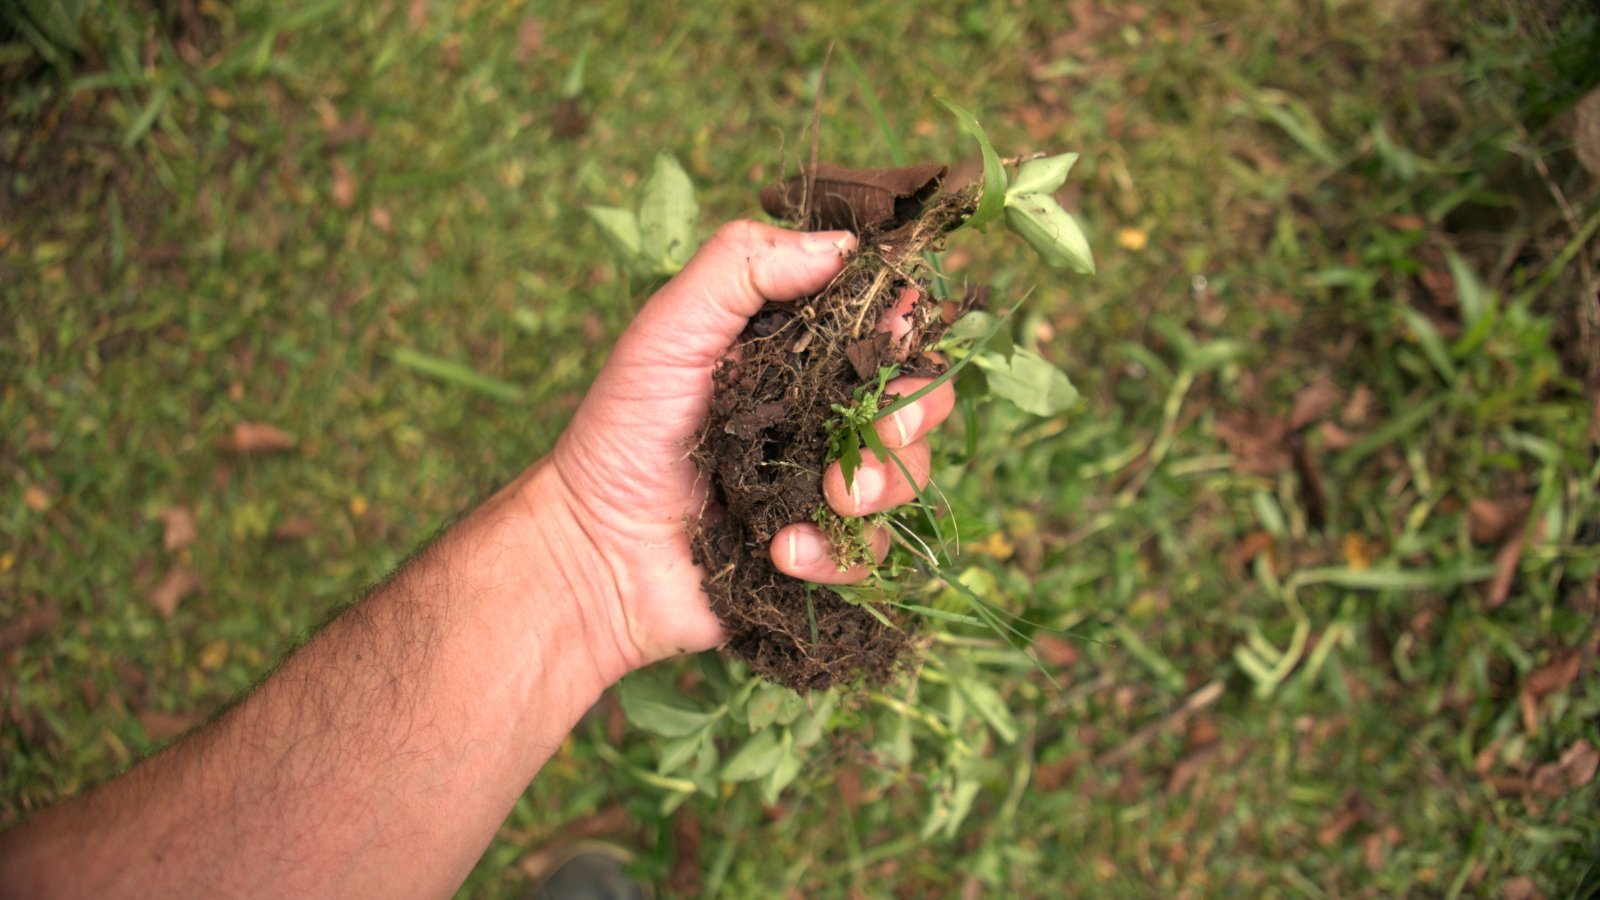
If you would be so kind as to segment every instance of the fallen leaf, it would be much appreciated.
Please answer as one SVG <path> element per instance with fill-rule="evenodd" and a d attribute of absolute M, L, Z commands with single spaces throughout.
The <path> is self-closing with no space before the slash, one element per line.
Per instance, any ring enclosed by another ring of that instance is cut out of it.
<path fill-rule="evenodd" d="M 1503 882 L 1500 894 L 1501 900 L 1545 900 L 1546 895 L 1542 892 L 1532 878 L 1527 876 L 1515 876 Z"/>
<path fill-rule="evenodd" d="M 1486 587 L 1485 600 L 1485 608 L 1491 610 L 1499 607 L 1508 599 L 1519 564 L 1523 554 L 1525 543 L 1521 534 L 1513 534 L 1505 542 L 1496 554 L 1494 561 L 1494 574 Z"/>
<path fill-rule="evenodd" d="M 1345 535 L 1341 542 L 1342 555 L 1348 567 L 1357 571 L 1369 569 L 1376 558 L 1381 552 L 1381 548 L 1358 532 L 1350 532 Z"/>
<path fill-rule="evenodd" d="M 197 665 L 203 672 L 215 672 L 221 669 L 229 657 L 229 647 L 225 640 L 216 640 L 207 644 L 202 648 L 197 656 Z"/>
<path fill-rule="evenodd" d="M 1523 691 L 1537 698 L 1565 688 L 1576 680 L 1581 662 L 1581 653 L 1575 649 L 1564 653 L 1548 664 L 1530 674 L 1524 684 Z"/>
<path fill-rule="evenodd" d="M 180 736 L 205 721 L 201 716 L 190 713 L 179 713 L 155 710 L 146 710 L 138 713 L 135 717 L 149 738 L 155 741 L 164 742 Z"/>
<path fill-rule="evenodd" d="M 348 210 L 355 204 L 357 192 L 357 186 L 354 176 L 339 158 L 335 157 L 331 162 L 331 198 L 336 208 L 343 210 Z"/>
<path fill-rule="evenodd" d="M 1068 669 L 1077 663 L 1081 656 L 1081 651 L 1073 642 L 1057 635 L 1042 633 L 1035 636 L 1033 643 L 1034 650 L 1040 660 L 1054 669 L 1061 670 Z"/>
<path fill-rule="evenodd" d="M 535 18 L 527 18 L 519 28 L 513 59 L 520 66 L 525 66 L 533 60 L 543 49 L 545 44 L 545 33 L 541 21 Z"/>
<path fill-rule="evenodd" d="M 847 229 L 859 232 L 880 227 L 891 227 L 914 216 L 938 190 L 948 171 L 947 166 L 936 164 L 877 169 L 851 169 L 829 164 L 819 164 L 783 182 L 767 186 L 760 192 L 763 209 L 775 218 L 799 222 L 805 230 Z"/>
<path fill-rule="evenodd" d="M 407 23 L 410 29 L 414 32 L 420 31 L 427 25 L 429 17 L 429 0 L 411 0 L 407 7 Z"/>
<path fill-rule="evenodd" d="M 52 499 L 49 493 L 39 486 L 30 484 L 23 489 L 23 499 L 26 506 L 35 513 L 43 513 L 52 505 Z"/>
<path fill-rule="evenodd" d="M 1271 533 L 1264 530 L 1255 530 L 1242 537 L 1234 552 L 1235 559 L 1241 567 L 1252 563 L 1256 557 L 1272 548 L 1276 540 Z"/>
<path fill-rule="evenodd" d="M 4 653 L 21 646 L 33 639 L 49 632 L 57 626 L 61 619 L 61 609 L 58 605 L 51 604 L 28 611 L 18 616 L 0 627 L 0 653 Z"/>
<path fill-rule="evenodd" d="M 1521 498 L 1505 501 L 1495 501 L 1480 497 L 1469 502 L 1467 511 L 1469 535 L 1474 543 L 1484 546 L 1500 543 L 1514 530 L 1520 529 L 1531 508 L 1531 499 Z"/>
<path fill-rule="evenodd" d="M 1288 430 L 1298 431 L 1327 418 L 1338 405 L 1342 395 L 1339 389 L 1330 381 L 1319 378 L 1296 392 L 1288 421 Z"/>
<path fill-rule="evenodd" d="M 258 455 L 285 451 L 295 447 L 295 437 L 270 424 L 255 422 L 243 422 L 235 425 L 230 435 L 221 442 L 223 448 L 237 455 Z"/>
<path fill-rule="evenodd" d="M 1365 385 L 1358 385 L 1352 392 L 1340 413 L 1340 421 L 1347 426 L 1359 426 L 1365 424 L 1371 412 L 1373 401 L 1373 394 L 1370 388 Z"/>
<path fill-rule="evenodd" d="M 181 600 L 198 592 L 202 586 L 198 574 L 192 569 L 180 565 L 170 570 L 150 592 L 149 600 L 153 607 L 164 617 L 171 617 L 175 612 Z"/>
<path fill-rule="evenodd" d="M 197 527 L 193 513 L 186 507 L 178 506 L 164 510 L 157 515 L 164 525 L 163 542 L 164 549 L 169 552 L 176 552 L 191 546 L 198 536 Z"/>
<path fill-rule="evenodd" d="M 1318 427 L 1318 432 L 1321 438 L 1323 449 L 1329 452 L 1337 453 L 1355 444 L 1358 439 L 1357 435 L 1330 421 L 1323 421 Z"/>
<path fill-rule="evenodd" d="M 1595 88 L 1577 103 L 1574 109 L 1572 142 L 1573 148 L 1581 163 L 1595 180 L 1600 180 L 1600 88 Z"/>
<path fill-rule="evenodd" d="M 1600 751 L 1584 739 L 1579 739 L 1561 756 L 1560 763 L 1567 773 L 1569 787 L 1574 790 L 1586 786 L 1594 777 L 1600 766 Z"/>
<path fill-rule="evenodd" d="M 274 538 L 283 541 L 290 541 L 302 539 L 311 535 L 317 531 L 317 523 L 307 516 L 294 516 L 280 522 L 274 529 L 272 533 Z"/>
<path fill-rule="evenodd" d="M 585 112 L 580 98 L 563 98 L 557 101 L 552 117 L 552 135 L 557 139 L 572 140 L 580 137 L 587 133 L 591 123 L 591 117 Z"/>

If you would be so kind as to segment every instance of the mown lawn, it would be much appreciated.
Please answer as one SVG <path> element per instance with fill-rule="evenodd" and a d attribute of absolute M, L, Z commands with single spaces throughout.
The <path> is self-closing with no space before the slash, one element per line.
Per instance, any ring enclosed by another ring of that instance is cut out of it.
<path fill-rule="evenodd" d="M 920 719 L 883 713 L 913 687 L 847 695 L 826 748 L 775 806 L 735 786 L 662 814 L 661 787 L 641 778 L 661 746 L 606 703 L 551 763 L 511 818 L 463 894 L 517 896 L 524 861 L 556 839 L 607 836 L 637 850 L 640 873 L 680 894 L 839 896 L 1572 896 L 1600 885 L 1600 804 L 1595 803 L 1600 595 L 1600 303 L 1596 297 L 1600 109 L 1574 109 L 1600 78 L 1600 12 L 1581 2 L 989 0 L 951 8 L 894 3 L 178 2 L 95 3 L 78 31 L 0 36 L 0 743 L 0 826 L 107 776 L 219 709 L 301 636 L 464 506 L 547 450 L 646 288 L 619 270 L 584 206 L 631 203 L 657 152 L 676 154 L 697 184 L 703 235 L 722 220 L 757 214 L 756 191 L 810 155 L 808 126 L 829 43 L 837 43 L 819 108 L 821 156 L 856 166 L 889 164 L 873 101 L 914 160 L 975 155 L 937 96 L 976 110 L 1001 153 L 1081 151 L 1062 201 L 1088 228 L 1101 273 L 1065 279 L 995 233 L 953 243 L 946 270 L 1027 302 L 1013 331 L 1071 374 L 1085 401 L 1058 419 L 1030 419 L 999 403 L 951 429 L 937 481 L 968 528 L 962 579 L 1014 611 L 1074 634 L 1042 634 L 1034 651 L 1053 681 L 989 637 L 955 628 L 932 646 L 998 690 L 1018 728 L 1009 744 L 974 723 L 971 812 L 950 835 L 921 836 L 949 794 L 946 744 Z M 670 672 L 693 692 L 697 665 Z"/>

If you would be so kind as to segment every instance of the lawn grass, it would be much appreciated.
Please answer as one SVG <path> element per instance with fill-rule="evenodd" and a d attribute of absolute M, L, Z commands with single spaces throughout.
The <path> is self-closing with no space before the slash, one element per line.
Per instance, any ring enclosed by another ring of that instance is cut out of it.
<path fill-rule="evenodd" d="M 1037 651 L 1056 683 L 979 633 L 942 638 L 934 652 L 999 689 L 1019 727 L 1009 746 L 968 717 L 972 812 L 948 838 L 920 835 L 952 788 L 948 750 L 921 725 L 880 713 L 893 700 L 945 712 L 949 693 L 926 681 L 845 703 L 830 748 L 774 807 L 743 787 L 660 814 L 661 792 L 628 774 L 660 751 L 605 705 L 544 770 L 463 893 L 516 896 L 520 860 L 563 835 L 612 835 L 640 850 L 639 870 L 680 893 L 842 895 L 1531 896 L 1577 895 L 1599 882 L 1600 812 L 1582 760 L 1600 740 L 1593 660 L 1600 598 L 1595 178 L 1578 166 L 1566 122 L 1596 77 L 1596 19 L 1580 5 L 1402 2 L 976 3 L 954 14 L 885 4 L 263 3 L 162 14 L 98 3 L 88 39 L 55 69 L 8 51 L 0 113 L 0 648 L 5 657 L 0 825 L 108 776 L 245 689 L 305 632 L 471 501 L 548 449 L 644 290 L 615 266 L 583 206 L 629 203 L 659 150 L 675 153 L 697 183 L 703 227 L 756 211 L 755 192 L 810 153 L 806 128 L 830 40 L 850 46 L 865 82 L 835 55 L 820 108 L 822 156 L 847 164 L 887 164 L 890 148 L 865 98 L 875 96 L 913 161 L 973 154 L 936 96 L 976 110 L 1000 152 L 1081 151 L 1064 200 L 1086 224 L 1101 266 L 1096 279 L 1062 279 L 995 234 L 966 238 L 945 257 L 952 279 L 979 278 L 1010 299 L 1032 290 L 1015 335 L 1068 370 L 1086 401 L 1062 418 L 1036 421 L 998 404 L 978 413 L 975 455 L 942 465 L 935 478 L 964 518 L 964 579 L 1031 619 L 1082 635 L 1043 638 Z M 285 452 L 239 455 L 228 448 L 240 422 L 268 422 L 294 438 Z M 197 576 L 169 617 L 152 602 L 173 571 Z M 163 514 L 190 512 L 197 534 L 168 549 Z M 489 386 L 432 369 L 418 357 L 466 367 Z M 692 687 L 695 662 L 667 671 Z M 963 456 L 959 424 L 944 443 Z"/>

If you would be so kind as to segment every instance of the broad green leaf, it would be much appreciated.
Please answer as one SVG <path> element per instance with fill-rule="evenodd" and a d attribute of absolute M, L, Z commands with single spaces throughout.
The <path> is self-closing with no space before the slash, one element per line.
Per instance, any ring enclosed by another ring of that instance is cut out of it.
<path fill-rule="evenodd" d="M 1095 264 L 1087 239 L 1078 223 L 1049 194 L 1008 195 L 1005 204 L 1006 223 L 1011 230 L 1026 239 L 1049 265 L 1066 268 L 1085 274 L 1094 274 Z"/>
<path fill-rule="evenodd" d="M 992 394 L 1010 401 L 1024 411 L 1041 416 L 1057 415 L 1074 405 L 1079 398 L 1078 392 L 1064 373 L 1032 351 L 1017 348 L 1009 360 L 987 352 L 977 355 L 975 362 L 985 372 L 989 389 Z"/>
<path fill-rule="evenodd" d="M 1031 160 L 1023 163 L 1007 189 L 1007 196 L 1017 196 L 1036 193 L 1051 194 L 1063 185 L 1072 167 L 1079 158 L 1078 153 L 1068 153 L 1055 156 Z"/>
<path fill-rule="evenodd" d="M 861 440 L 866 444 L 878 461 L 887 461 L 889 457 L 889 452 L 879 436 L 875 428 L 869 424 L 860 429 Z"/>
<path fill-rule="evenodd" d="M 770 728 L 756 733 L 727 760 L 721 772 L 722 779 L 726 781 L 751 781 L 765 776 L 774 769 L 784 754 L 784 748 L 779 739 L 778 728 Z"/>
<path fill-rule="evenodd" d="M 981 227 L 999 216 L 1005 203 L 1007 176 L 999 157 L 976 118 L 965 109 L 946 100 L 940 99 L 941 103 L 955 116 L 960 126 L 978 141 L 984 165 L 982 192 L 977 208 L 964 224 L 976 227 Z"/>
<path fill-rule="evenodd" d="M 858 432 L 854 428 L 850 428 L 843 437 L 843 445 L 839 459 L 844 480 L 847 486 L 853 485 L 853 475 L 862 462 Z"/>
<path fill-rule="evenodd" d="M 838 703 L 838 693 L 830 692 L 817 701 L 812 709 L 805 711 L 797 720 L 794 726 L 795 745 L 804 748 L 815 744 L 826 732 L 831 723 L 832 715 Z M 818 695 L 812 694 L 813 699 Z"/>
<path fill-rule="evenodd" d="M 638 727 L 666 737 L 681 737 L 691 734 L 711 720 L 710 714 L 697 706 L 680 692 L 669 686 L 648 676 L 635 676 L 622 680 L 619 692 L 619 699 L 629 721 Z"/>
<path fill-rule="evenodd" d="M 989 336 L 985 349 L 1004 357 L 1009 357 L 1014 346 L 1010 332 L 997 327 L 997 317 L 990 313 L 979 310 L 971 310 L 950 326 L 941 343 L 952 346 L 961 346 L 973 344 Z"/>
<path fill-rule="evenodd" d="M 698 212 L 690 179 L 673 156 L 662 152 L 657 156 L 653 172 L 643 185 L 638 219 L 642 253 L 664 274 L 675 274 L 687 261 L 694 251 L 694 230 Z"/>
<path fill-rule="evenodd" d="M 804 702 L 794 690 L 776 685 L 763 684 L 752 696 L 746 707 L 746 716 L 751 731 L 759 731 L 774 724 L 787 725 L 794 721 L 804 708 Z"/>
<path fill-rule="evenodd" d="M 762 790 L 763 800 L 769 805 L 776 804 L 782 792 L 801 773 L 802 761 L 796 752 L 791 736 L 786 732 L 783 737 L 780 748 L 780 755 L 774 767 L 762 781 Z"/>
<path fill-rule="evenodd" d="M 638 216 L 632 211 L 616 207 L 593 205 L 586 207 L 586 211 L 599 227 L 614 251 L 630 265 L 641 254 L 641 236 Z"/>
<path fill-rule="evenodd" d="M 670 739 L 662 745 L 661 753 L 656 772 L 661 775 L 670 775 L 688 762 L 702 746 L 705 738 L 705 730 L 699 730 L 684 736 Z"/>

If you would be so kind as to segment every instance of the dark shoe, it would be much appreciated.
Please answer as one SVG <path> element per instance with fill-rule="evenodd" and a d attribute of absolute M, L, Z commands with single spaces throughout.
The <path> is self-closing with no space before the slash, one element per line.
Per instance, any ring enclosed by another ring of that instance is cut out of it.
<path fill-rule="evenodd" d="M 627 875 L 626 866 L 631 860 L 631 854 L 619 847 L 605 843 L 587 842 L 563 848 L 547 857 L 547 864 L 540 873 L 535 866 L 534 884 L 526 900 L 649 900 L 651 895 L 647 888 Z"/>

